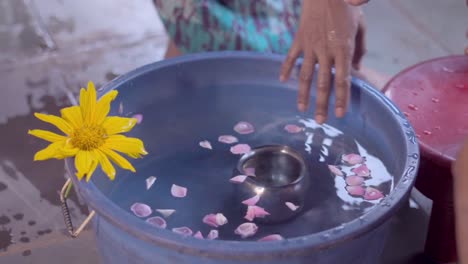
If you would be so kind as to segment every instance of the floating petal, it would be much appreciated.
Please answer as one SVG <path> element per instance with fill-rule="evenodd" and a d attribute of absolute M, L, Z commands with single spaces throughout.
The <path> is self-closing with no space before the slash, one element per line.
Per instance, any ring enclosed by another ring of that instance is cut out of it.
<path fill-rule="evenodd" d="M 146 189 L 149 190 L 155 182 L 157 178 L 155 176 L 151 176 L 147 178 L 146 181 Z"/>
<path fill-rule="evenodd" d="M 248 206 L 247 212 L 244 218 L 248 220 L 249 221 L 253 221 L 255 217 L 256 218 L 263 218 L 266 216 L 270 215 L 264 208 L 257 206 Z"/>
<path fill-rule="evenodd" d="M 256 224 L 252 223 L 244 223 L 240 225 L 239 225 L 234 232 L 236 233 L 234 234 L 240 235 L 243 239 L 253 236 L 258 231 L 258 227 Z"/>
<path fill-rule="evenodd" d="M 204 238 L 201 232 L 199 231 L 198 231 L 194 234 L 194 238 L 200 239 L 204 239 Z"/>
<path fill-rule="evenodd" d="M 242 134 L 249 134 L 254 132 L 255 130 L 253 125 L 247 122 L 243 121 L 238 123 L 234 126 L 234 129 L 237 133 Z"/>
<path fill-rule="evenodd" d="M 158 209 L 154 210 L 156 211 L 162 215 L 162 216 L 166 218 L 170 217 L 173 213 L 175 213 L 176 210 L 172 209 Z"/>
<path fill-rule="evenodd" d="M 251 151 L 251 147 L 247 144 L 238 144 L 230 148 L 231 153 L 236 154 L 236 155 L 243 154 L 247 153 Z"/>
<path fill-rule="evenodd" d="M 217 239 L 219 237 L 219 233 L 218 230 L 213 230 L 215 229 L 211 230 L 210 231 L 208 235 L 207 234 L 207 239 L 212 240 Z"/>
<path fill-rule="evenodd" d="M 186 227 L 177 227 L 179 228 L 174 228 L 171 230 L 175 233 L 185 236 L 190 236 L 194 233 L 193 232 L 190 228 Z"/>
<path fill-rule="evenodd" d="M 301 206 L 298 206 L 291 202 L 285 202 L 285 204 L 290 210 L 295 211 Z"/>
<path fill-rule="evenodd" d="M 134 118 L 137 120 L 137 124 L 141 124 L 141 123 L 143 120 L 143 115 L 141 114 L 136 114 L 131 117 Z"/>
<path fill-rule="evenodd" d="M 304 130 L 303 129 L 303 128 L 296 125 L 290 124 L 289 124 L 285 126 L 284 129 L 285 130 L 289 133 L 298 133 Z"/>
<path fill-rule="evenodd" d="M 284 240 L 284 239 L 281 235 L 277 234 L 271 234 L 273 235 L 269 235 L 262 238 L 257 241 L 262 242 L 279 241 Z"/>
<path fill-rule="evenodd" d="M 171 188 L 171 193 L 173 197 L 180 198 L 184 198 L 187 194 L 187 188 L 173 184 Z"/>
<path fill-rule="evenodd" d="M 346 186 L 346 189 L 348 193 L 352 196 L 362 197 L 365 193 L 365 188 L 364 190 L 363 186 Z"/>
<path fill-rule="evenodd" d="M 237 137 L 230 135 L 221 135 L 223 136 L 219 136 L 218 141 L 222 143 L 229 144 L 237 143 L 238 141 Z"/>
<path fill-rule="evenodd" d="M 256 195 L 248 199 L 243 201 L 242 203 L 249 206 L 253 206 L 257 204 L 260 198 L 260 195 Z"/>
<path fill-rule="evenodd" d="M 246 175 L 250 176 L 255 177 L 255 168 L 247 167 L 249 168 L 245 168 L 244 171 Z"/>
<path fill-rule="evenodd" d="M 166 221 L 162 218 L 158 216 L 154 217 L 152 217 L 147 219 L 146 222 L 153 226 L 164 229 L 168 226 L 167 225 Z"/>
<path fill-rule="evenodd" d="M 240 175 L 236 176 L 230 179 L 230 182 L 239 184 L 243 183 L 248 176 L 244 175 Z"/>
<path fill-rule="evenodd" d="M 365 162 L 365 158 L 359 155 L 360 154 L 350 153 L 352 154 L 343 155 L 342 157 L 342 161 L 346 164 L 352 166 Z"/>
<path fill-rule="evenodd" d="M 328 165 L 328 167 L 331 172 L 332 173 L 337 176 L 344 176 L 344 172 L 340 170 L 341 169 L 337 166 L 332 165 Z"/>
<path fill-rule="evenodd" d="M 133 213 L 137 216 L 142 218 L 151 215 L 152 211 L 151 207 L 143 203 L 134 203 L 130 208 Z"/>
<path fill-rule="evenodd" d="M 370 177 L 370 171 L 366 165 L 367 164 L 363 164 L 358 167 L 351 169 L 351 172 L 355 173 L 357 176 L 366 177 Z"/>
<path fill-rule="evenodd" d="M 376 200 L 380 199 L 384 197 L 383 193 L 379 190 L 375 188 L 371 187 L 367 187 L 365 191 L 364 198 L 366 200 Z"/>
<path fill-rule="evenodd" d="M 203 148 L 209 149 L 211 150 L 213 149 L 212 146 L 210 142 L 206 140 L 199 142 L 199 145 Z"/>
<path fill-rule="evenodd" d="M 219 213 L 215 214 L 209 214 L 204 217 L 202 221 L 203 221 L 203 223 L 207 224 L 213 227 L 218 227 L 224 225 L 228 223 L 227 219 L 223 214 Z"/>
<path fill-rule="evenodd" d="M 364 178 L 359 176 L 353 175 L 351 176 L 346 177 L 346 184 L 352 186 L 358 186 L 363 184 L 365 180 Z"/>

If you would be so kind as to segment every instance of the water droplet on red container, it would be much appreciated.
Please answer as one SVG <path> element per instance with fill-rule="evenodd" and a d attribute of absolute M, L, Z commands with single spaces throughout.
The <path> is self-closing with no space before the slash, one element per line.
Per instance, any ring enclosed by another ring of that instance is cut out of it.
<path fill-rule="evenodd" d="M 409 109 L 417 111 L 415 110 L 418 110 L 418 107 L 413 104 L 409 104 L 408 107 Z"/>
<path fill-rule="evenodd" d="M 426 135 L 430 135 L 433 133 L 431 131 L 425 130 L 422 132 Z"/>
<path fill-rule="evenodd" d="M 465 85 L 463 84 L 458 84 L 456 85 L 455 86 L 455 87 L 461 89 L 465 88 Z"/>
<path fill-rule="evenodd" d="M 437 98 L 432 98 L 432 100 L 431 98 L 432 102 L 437 103 L 439 102 L 439 99 Z"/>

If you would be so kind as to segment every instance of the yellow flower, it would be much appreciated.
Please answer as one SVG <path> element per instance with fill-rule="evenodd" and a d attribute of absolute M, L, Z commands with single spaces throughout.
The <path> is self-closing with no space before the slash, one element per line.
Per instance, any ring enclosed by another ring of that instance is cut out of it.
<path fill-rule="evenodd" d="M 50 115 L 35 113 L 36 117 L 43 121 L 54 125 L 66 135 L 61 135 L 43 130 L 30 130 L 28 133 L 52 143 L 44 149 L 37 152 L 34 157 L 35 161 L 40 160 L 44 160 L 53 158 L 60 159 L 75 157 L 75 166 L 77 171 L 76 176 L 80 180 L 86 175 L 86 182 L 90 179 L 97 166 L 100 165 L 104 173 L 112 180 L 115 178 L 116 171 L 111 161 L 124 169 L 135 172 L 135 170 L 128 160 L 121 156 L 118 152 L 123 153 L 132 158 L 139 158 L 143 155 L 147 154 L 143 143 L 140 139 L 128 137 L 118 134 L 130 131 L 137 124 L 137 119 L 112 116 L 107 116 L 110 110 L 110 104 L 116 97 L 118 92 L 114 90 L 109 92 L 103 96 L 97 102 L 96 95 L 96 91 L 93 83 L 89 82 L 86 91 L 83 87 L 80 92 L 80 105 L 68 107 L 61 110 L 61 117 Z"/>

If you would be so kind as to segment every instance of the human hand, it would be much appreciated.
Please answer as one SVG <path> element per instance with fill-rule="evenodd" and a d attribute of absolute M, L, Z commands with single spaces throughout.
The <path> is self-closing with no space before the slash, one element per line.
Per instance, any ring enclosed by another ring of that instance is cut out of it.
<path fill-rule="evenodd" d="M 311 85 L 316 63 L 319 63 L 317 86 L 317 94 L 315 116 L 316 121 L 321 124 L 325 122 L 327 118 L 331 78 L 331 69 L 334 65 L 336 70 L 335 79 L 335 88 L 336 100 L 335 113 L 337 117 L 343 117 L 347 109 L 350 91 L 350 81 L 351 63 L 354 68 L 359 69 L 360 61 L 366 50 L 365 45 L 365 30 L 363 18 L 360 8 L 352 6 L 342 0 L 303 0 L 302 13 L 299 27 L 286 59 L 282 66 L 280 80 L 284 82 L 288 79 L 298 57 L 303 53 L 304 57 L 299 77 L 298 107 L 300 111 L 306 111 L 309 107 Z M 350 2 L 366 2 L 366 0 L 346 0 Z"/>

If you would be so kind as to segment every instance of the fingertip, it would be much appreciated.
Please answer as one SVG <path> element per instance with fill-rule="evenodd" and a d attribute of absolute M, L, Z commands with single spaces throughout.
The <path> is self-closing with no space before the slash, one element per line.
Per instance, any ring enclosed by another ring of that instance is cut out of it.
<path fill-rule="evenodd" d="M 342 107 L 338 107 L 335 109 L 335 113 L 336 117 L 340 118 L 344 117 L 344 116 L 346 112 L 346 110 Z"/>
<path fill-rule="evenodd" d="M 319 124 L 321 125 L 322 124 L 326 121 L 326 116 L 319 114 L 315 116 L 315 121 Z"/>

